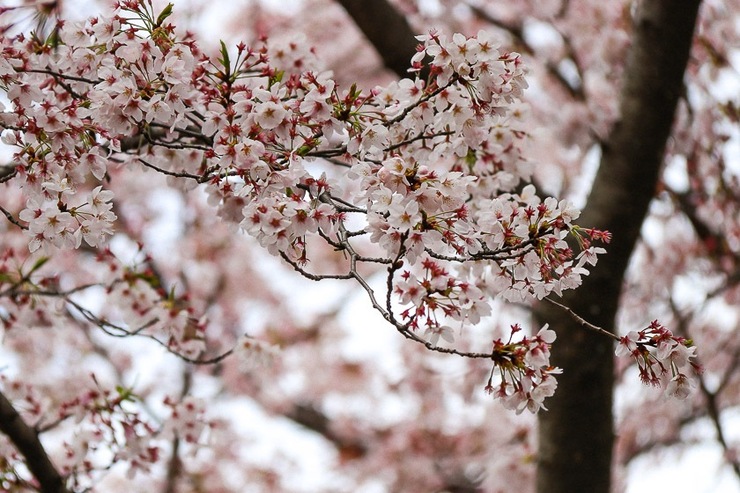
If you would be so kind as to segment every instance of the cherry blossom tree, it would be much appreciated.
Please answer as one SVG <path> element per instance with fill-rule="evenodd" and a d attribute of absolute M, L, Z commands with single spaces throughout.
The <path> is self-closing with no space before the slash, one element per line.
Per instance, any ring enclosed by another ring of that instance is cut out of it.
<path fill-rule="evenodd" d="M 664 389 L 638 404 L 642 411 L 677 423 L 669 432 L 644 438 L 645 421 L 625 416 L 616 450 L 619 463 L 678 440 L 678 426 L 708 416 L 730 465 L 738 472 L 736 446 L 724 432 L 722 414 L 737 393 L 736 313 L 717 322 L 706 315 L 737 300 L 737 175 L 722 148 L 733 143 L 725 123 L 737 122 L 736 104 L 715 99 L 712 85 L 731 67 L 723 34 L 737 36 L 720 3 L 707 5 L 695 38 L 697 3 L 680 10 L 663 1 L 639 6 L 529 5 L 498 11 L 484 4 L 443 3 L 435 14 L 403 3 L 409 17 L 381 1 L 377 19 L 362 12 L 363 2 L 341 2 L 397 77 L 368 70 L 364 80 L 322 68 L 321 26 L 344 12 L 331 2 L 308 2 L 302 19 L 272 17 L 273 27 L 255 21 L 253 42 L 205 46 L 173 24 L 173 7 L 131 0 L 88 20 L 38 23 L 33 33 L 22 27 L 22 8 L 4 9 L 0 81 L 7 97 L 0 122 L 12 156 L 1 171 L 3 224 L 0 291 L 4 368 L 0 401 L 3 488 L 15 491 L 114 491 L 122 487 L 174 491 L 309 491 L 322 490 L 467 491 L 532 490 L 537 461 L 539 491 L 609 491 L 611 481 L 613 357 L 619 357 L 618 373 Z M 297 459 L 281 452 L 250 454 L 250 427 L 238 418 L 248 403 L 262 420 L 294 423 L 319 436 L 326 471 L 317 487 L 296 479 Z M 571 200 L 578 194 L 577 177 L 590 152 L 602 159 L 583 215 Z M 385 345 L 381 358 L 353 355 L 348 345 L 359 333 Z M 610 36 L 600 40 L 582 24 L 589 18 L 602 19 Z M 352 313 L 360 295 L 364 312 L 378 314 L 371 328 Z M 694 340 L 714 357 L 701 376 Z M 322 308 L 316 309 L 317 286 L 336 288 Z M 681 283 L 701 273 L 697 294 L 687 297 Z M 538 450 L 527 413 L 540 414 Z M 557 35 L 539 46 L 534 28 Z M 429 29 L 433 15 L 446 18 L 445 29 Z M 659 393 L 684 399 L 656 402 Z"/>

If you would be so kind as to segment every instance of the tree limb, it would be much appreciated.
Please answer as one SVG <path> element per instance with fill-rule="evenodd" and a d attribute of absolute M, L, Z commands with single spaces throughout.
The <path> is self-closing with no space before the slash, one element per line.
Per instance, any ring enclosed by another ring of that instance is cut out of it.
<path fill-rule="evenodd" d="M 349 439 L 339 435 L 332 430 L 329 418 L 310 404 L 296 404 L 285 416 L 300 425 L 321 435 L 336 447 L 339 452 L 347 458 L 358 458 L 363 456 L 368 452 L 367 447 L 361 440 Z"/>
<path fill-rule="evenodd" d="M 0 391 L 0 431 L 7 436 L 24 458 L 28 468 L 39 483 L 39 492 L 44 493 L 70 493 L 64 483 L 62 476 L 52 463 L 39 439 L 36 431 L 25 422 L 4 394 Z"/>
<path fill-rule="evenodd" d="M 407 77 L 410 66 L 410 60 L 415 53 L 418 43 L 406 17 L 399 12 L 386 0 L 337 0 L 342 6 L 374 47 L 382 59 L 385 66 L 400 77 Z"/>

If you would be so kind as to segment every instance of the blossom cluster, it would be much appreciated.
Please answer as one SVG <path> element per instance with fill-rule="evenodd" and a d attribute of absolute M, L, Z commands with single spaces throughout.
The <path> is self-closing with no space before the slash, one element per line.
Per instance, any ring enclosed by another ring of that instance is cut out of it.
<path fill-rule="evenodd" d="M 149 267 L 151 259 L 140 251 L 142 261 L 136 265 L 124 265 L 109 249 L 105 248 L 97 252 L 94 268 L 96 275 L 87 277 L 88 284 L 82 286 L 87 290 L 97 288 L 103 291 L 108 302 L 104 312 L 96 313 L 86 308 L 76 296 L 82 289 L 63 290 L 60 285 L 65 281 L 54 271 L 52 258 L 43 256 L 31 263 L 25 253 L 12 249 L 5 250 L 0 258 L 0 297 L 9 299 L 13 302 L 3 305 L 3 315 L 0 319 L 0 332 L 29 327 L 54 327 L 65 315 L 71 312 L 99 327 L 108 334 L 118 337 L 133 335 L 145 336 L 157 340 L 171 352 L 192 359 L 202 355 L 205 349 L 206 318 L 202 316 L 198 319 L 186 295 L 179 296 L 165 290 L 157 273 Z M 67 306 L 61 306 L 56 302 L 56 298 L 63 300 Z"/>
<path fill-rule="evenodd" d="M 238 361 L 239 367 L 241 371 L 246 372 L 270 367 L 279 354 L 279 347 L 258 339 L 247 336 L 243 336 L 234 349 L 234 354 Z"/>
<path fill-rule="evenodd" d="M 498 339 L 493 342 L 493 355 L 494 365 L 485 390 L 502 401 L 503 405 L 519 414 L 526 409 L 533 413 L 544 408 L 543 401 L 554 394 L 557 386 L 555 375 L 561 373 L 561 369 L 550 365 L 550 348 L 556 337 L 556 333 L 545 324 L 534 337 L 524 337 L 519 341 L 512 341 L 514 335 L 522 330 L 520 326 L 515 325 L 511 327 L 511 333 L 507 342 Z"/>
<path fill-rule="evenodd" d="M 688 374 L 701 371 L 701 367 L 695 362 L 696 348 L 691 341 L 676 335 L 655 320 L 649 326 L 639 331 L 631 331 L 620 339 L 615 352 L 616 356 L 629 356 L 636 361 L 641 379 L 643 383 L 663 388 L 666 396 L 684 399 L 689 396 L 694 385 Z"/>
<path fill-rule="evenodd" d="M 482 316 L 490 314 L 490 308 L 482 291 L 473 284 L 459 280 L 434 259 L 425 256 L 421 263 L 423 274 L 421 279 L 406 269 L 400 276 L 401 280 L 395 285 L 395 291 L 399 296 L 401 304 L 411 304 L 412 308 L 405 309 L 401 314 L 402 319 L 414 330 L 424 327 L 424 335 L 432 345 L 436 345 L 440 337 L 449 343 L 454 341 L 453 330 L 445 324 L 445 320 L 467 321 L 471 323 L 478 323 Z"/>
<path fill-rule="evenodd" d="M 205 419 L 206 411 L 206 406 L 205 401 L 191 396 L 187 396 L 181 399 L 177 399 L 167 396 L 164 400 L 164 404 L 170 411 L 170 416 L 166 421 L 163 429 L 165 433 L 169 433 L 180 438 L 187 443 L 196 445 L 199 444 L 206 430 L 209 426 L 209 422 Z"/>

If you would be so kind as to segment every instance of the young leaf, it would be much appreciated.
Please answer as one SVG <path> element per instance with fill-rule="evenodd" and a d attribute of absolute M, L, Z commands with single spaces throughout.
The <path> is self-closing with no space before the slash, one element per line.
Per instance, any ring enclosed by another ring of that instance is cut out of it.
<path fill-rule="evenodd" d="M 156 22 L 155 27 L 157 27 L 161 26 L 164 21 L 172 14 L 173 10 L 173 4 L 169 3 L 162 11 L 157 18 Z"/>

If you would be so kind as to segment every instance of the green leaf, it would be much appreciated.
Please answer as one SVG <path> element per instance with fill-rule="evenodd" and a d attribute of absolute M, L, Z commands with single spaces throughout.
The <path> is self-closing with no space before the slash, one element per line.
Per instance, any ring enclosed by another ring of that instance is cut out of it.
<path fill-rule="evenodd" d="M 59 30 L 55 27 L 50 33 L 46 39 L 44 44 L 49 47 L 56 48 L 60 45 L 61 41 L 59 34 Z"/>
<path fill-rule="evenodd" d="M 275 84 L 281 82 L 284 76 L 285 72 L 283 71 L 276 71 L 274 75 L 274 76 L 271 77 L 269 81 L 269 85 L 270 87 Z"/>
<path fill-rule="evenodd" d="M 131 388 L 127 388 L 120 385 L 116 386 L 116 391 L 121 399 L 122 401 L 126 401 L 133 402 L 138 398 Z"/>
<path fill-rule="evenodd" d="M 467 165 L 469 170 L 472 171 L 473 168 L 477 160 L 477 157 L 475 151 L 471 149 L 469 149 L 465 157 L 465 162 Z"/>
<path fill-rule="evenodd" d="M 158 27 L 162 25 L 162 24 L 166 19 L 168 17 L 172 14 L 173 10 L 173 4 L 169 3 L 162 11 L 157 18 L 155 26 Z"/>
<path fill-rule="evenodd" d="M 132 277 L 135 279 L 139 279 L 149 284 L 152 288 L 157 289 L 160 287 L 160 282 L 156 275 L 150 272 L 137 272 L 131 271 Z"/>
<path fill-rule="evenodd" d="M 350 96 L 354 101 L 361 94 L 361 90 L 358 90 L 357 84 L 353 83 L 351 86 L 350 91 Z"/>
<path fill-rule="evenodd" d="M 29 275 L 34 272 L 41 268 L 42 266 L 50 260 L 50 257 L 40 257 L 34 264 L 28 273 Z"/>
<path fill-rule="evenodd" d="M 230 66 L 230 59 L 227 48 L 224 42 L 220 40 L 220 47 L 221 45 L 220 51 L 221 57 L 218 61 L 227 69 L 227 73 L 228 73 L 228 69 Z"/>

